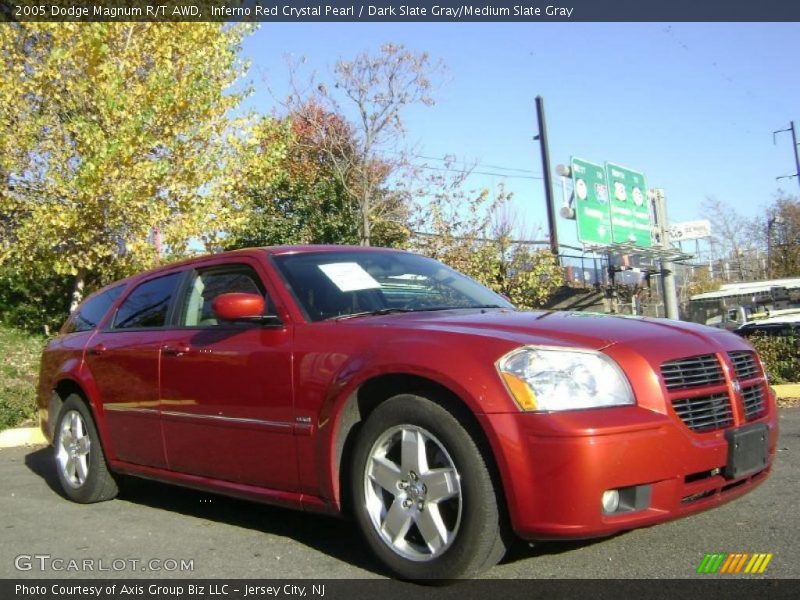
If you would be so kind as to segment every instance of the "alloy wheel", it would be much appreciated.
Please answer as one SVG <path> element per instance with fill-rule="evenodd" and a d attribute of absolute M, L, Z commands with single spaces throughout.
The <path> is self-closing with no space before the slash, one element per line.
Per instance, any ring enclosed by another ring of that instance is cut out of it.
<path fill-rule="evenodd" d="M 413 561 L 429 561 L 442 555 L 452 544 L 456 538 L 461 521 L 463 503 L 460 475 L 449 453 L 439 439 L 423 428 L 411 425 L 399 425 L 386 430 L 374 443 L 368 457 L 364 474 L 364 484 L 366 507 L 371 523 L 382 540 L 398 555 Z"/>
<path fill-rule="evenodd" d="M 86 424 L 81 414 L 76 410 L 71 410 L 62 417 L 59 431 L 56 456 L 58 465 L 64 480 L 73 488 L 80 488 L 86 481 L 89 471 L 89 455 L 91 448 L 91 443 Z"/>

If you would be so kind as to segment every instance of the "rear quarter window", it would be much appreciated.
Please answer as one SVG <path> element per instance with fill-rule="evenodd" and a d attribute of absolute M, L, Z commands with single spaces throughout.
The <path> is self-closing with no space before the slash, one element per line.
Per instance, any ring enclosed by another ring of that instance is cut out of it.
<path fill-rule="evenodd" d="M 125 285 L 120 285 L 92 296 L 82 303 L 78 308 L 70 317 L 63 328 L 62 332 L 66 334 L 85 331 L 89 331 L 96 328 L 116 300 L 124 290 Z"/>

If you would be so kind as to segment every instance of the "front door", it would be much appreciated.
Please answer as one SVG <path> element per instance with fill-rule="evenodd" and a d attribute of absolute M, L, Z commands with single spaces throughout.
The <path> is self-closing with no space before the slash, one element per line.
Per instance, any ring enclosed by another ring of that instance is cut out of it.
<path fill-rule="evenodd" d="M 185 287 L 172 337 L 162 345 L 160 405 L 167 461 L 173 471 L 277 489 L 291 490 L 297 487 L 291 379 L 291 329 L 286 326 L 267 326 L 257 323 L 229 323 L 217 321 L 210 304 L 217 295 L 232 292 L 256 293 L 265 296 L 267 311 L 274 310 L 258 264 L 239 258 L 240 262 L 196 269 Z"/>

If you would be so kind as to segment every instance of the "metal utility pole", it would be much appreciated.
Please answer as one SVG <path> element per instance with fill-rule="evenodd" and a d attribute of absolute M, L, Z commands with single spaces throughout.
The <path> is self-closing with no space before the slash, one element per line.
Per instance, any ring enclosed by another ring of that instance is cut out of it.
<path fill-rule="evenodd" d="M 660 275 L 666 318 L 676 320 L 680 319 L 678 304 L 678 298 L 674 274 L 675 264 L 670 260 L 661 259 L 660 264 Z M 653 199 L 656 224 L 659 229 L 662 247 L 665 251 L 670 248 L 669 225 L 667 214 L 665 193 L 663 189 L 656 189 Z"/>
<path fill-rule="evenodd" d="M 767 279 L 772 278 L 773 269 L 772 268 L 772 241 L 774 226 L 783 224 L 784 219 L 781 215 L 777 214 L 768 219 L 767 226 Z"/>
<path fill-rule="evenodd" d="M 540 95 L 535 98 L 536 104 L 537 115 L 539 134 L 533 138 L 539 141 L 541 154 L 544 179 L 545 193 L 550 243 L 551 252 L 557 257 L 559 253 L 559 246 L 556 223 L 553 193 L 549 148 L 544 107 L 544 100 Z"/>
<path fill-rule="evenodd" d="M 776 143 L 776 134 L 783 132 L 791 132 L 796 171 L 793 175 L 789 175 L 776 177 L 776 180 L 785 179 L 796 177 L 798 180 L 798 184 L 800 184 L 800 156 L 798 152 L 798 144 L 796 130 L 794 121 L 790 121 L 790 125 L 788 129 L 777 130 L 773 132 L 773 142 Z"/>

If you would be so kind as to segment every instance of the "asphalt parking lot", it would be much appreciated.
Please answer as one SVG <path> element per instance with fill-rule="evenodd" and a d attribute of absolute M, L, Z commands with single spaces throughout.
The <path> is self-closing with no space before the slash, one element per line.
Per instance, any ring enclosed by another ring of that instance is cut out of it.
<path fill-rule="evenodd" d="M 60 495 L 49 448 L 0 449 L 0 578 L 173 577 L 190 578 L 372 578 L 385 576 L 364 547 L 352 522 L 275 508 L 150 482 L 135 481 L 114 501 L 88 506 L 73 504 Z M 767 552 L 775 554 L 766 572 L 758 577 L 800 578 L 800 562 L 796 560 L 800 477 L 800 409 L 782 409 L 780 417 L 781 432 L 777 465 L 772 477 L 755 492 L 717 509 L 670 523 L 589 542 L 518 544 L 504 561 L 484 576 L 488 578 L 669 578 L 708 577 L 694 573 L 706 552 Z M 93 561 L 94 571 L 63 570 L 70 560 Z"/>

